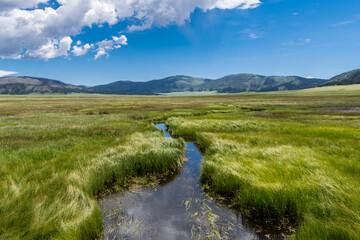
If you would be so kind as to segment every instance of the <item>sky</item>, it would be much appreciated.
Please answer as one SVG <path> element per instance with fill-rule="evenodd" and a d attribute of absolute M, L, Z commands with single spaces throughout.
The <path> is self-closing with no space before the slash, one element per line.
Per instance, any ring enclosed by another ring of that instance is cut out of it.
<path fill-rule="evenodd" d="M 121 80 L 144 81 L 175 75 L 187 75 L 215 79 L 226 75 L 238 73 L 252 73 L 264 75 L 294 75 L 306 77 L 329 78 L 346 71 L 360 68 L 360 0 L 185 0 L 14 0 L 0 0 L 0 76 L 12 75 L 50 78 L 73 84 L 93 86 Z"/>

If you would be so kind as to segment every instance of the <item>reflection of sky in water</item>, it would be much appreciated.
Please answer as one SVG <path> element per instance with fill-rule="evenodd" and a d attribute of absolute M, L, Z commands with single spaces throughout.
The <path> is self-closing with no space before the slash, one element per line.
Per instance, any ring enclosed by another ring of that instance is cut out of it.
<path fill-rule="evenodd" d="M 216 235 L 221 230 L 221 237 L 228 237 L 225 239 L 260 239 L 260 237 L 254 234 L 252 231 L 241 225 L 241 216 L 237 215 L 232 211 L 228 209 L 218 205 L 213 201 L 205 196 L 201 188 L 199 180 L 202 156 L 193 143 L 186 143 L 186 150 L 187 148 L 186 156 L 190 162 L 185 163 L 180 175 L 176 177 L 173 181 L 162 187 L 155 189 L 146 189 L 135 192 L 127 192 L 106 196 L 101 201 L 101 207 L 104 216 L 105 232 L 104 239 L 185 239 L 198 238 L 203 239 L 207 236 L 212 236 L 212 239 L 217 239 Z M 166 130 L 165 125 L 161 124 L 156 126 L 162 130 Z M 192 227 L 197 227 L 197 229 L 192 231 Z M 211 229 L 216 229 L 212 234 Z"/>
<path fill-rule="evenodd" d="M 166 125 L 164 124 L 157 124 L 156 127 L 161 130 L 162 130 L 165 136 L 165 137 L 170 138 L 171 138 L 171 135 L 166 131 L 167 129 L 166 130 Z"/>

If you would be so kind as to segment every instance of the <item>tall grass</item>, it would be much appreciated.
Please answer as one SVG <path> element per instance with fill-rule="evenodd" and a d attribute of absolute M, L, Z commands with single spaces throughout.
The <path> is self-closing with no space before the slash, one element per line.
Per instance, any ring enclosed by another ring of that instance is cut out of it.
<path fill-rule="evenodd" d="M 24 129 L 9 130 L 2 137 L 11 141 L 6 135 L 13 136 L 15 143 L 11 143 L 0 150 L 0 215 L 0 239 L 90 239 L 101 235 L 102 221 L 95 198 L 98 191 L 103 188 L 106 181 L 120 181 L 128 177 L 164 173 L 171 170 L 177 169 L 181 166 L 184 144 L 181 140 L 167 139 L 159 132 L 153 128 L 146 131 L 122 136 L 111 135 L 115 144 L 111 143 L 105 130 L 99 134 L 83 129 L 67 130 L 46 127 L 44 132 Z M 28 142 L 24 145 L 12 146 L 19 143 L 21 136 L 32 139 L 38 142 Z M 131 133 L 131 127 L 126 129 Z"/>
<path fill-rule="evenodd" d="M 360 133 L 357 122 L 345 121 L 330 122 L 326 120 L 308 120 L 304 124 L 299 113 L 295 119 L 274 119 L 269 120 L 251 119 L 244 117 L 236 121 L 220 120 L 220 114 L 215 120 L 204 117 L 192 119 L 183 119 L 175 118 L 169 119 L 167 123 L 172 131 L 179 135 L 183 135 L 195 137 L 196 141 L 206 152 L 202 172 L 203 181 L 215 192 L 229 197 L 241 208 L 243 213 L 258 219 L 276 219 L 280 221 L 289 221 L 298 225 L 296 239 L 360 239 L 360 233 Z"/>
<path fill-rule="evenodd" d="M 207 150 L 204 166 L 204 179 L 216 189 L 238 201 L 242 202 L 240 190 L 247 193 L 247 199 L 254 199 L 258 209 L 255 213 L 268 216 L 267 208 L 277 215 L 289 212 L 298 218 L 300 226 L 297 237 L 302 239 L 337 238 L 359 238 L 359 161 L 358 130 L 360 126 L 360 113 L 333 112 L 332 108 L 360 107 L 360 90 L 340 88 L 329 91 L 304 91 L 250 94 L 238 94 L 211 96 L 171 97 L 106 96 L 99 95 L 0 96 L 0 239 L 91 239 L 100 234 L 102 226 L 101 216 L 93 196 L 106 184 L 120 181 L 128 177 L 152 172 L 156 174 L 179 166 L 182 145 L 180 141 L 165 139 L 150 126 L 152 121 L 162 121 L 175 116 L 182 117 L 168 121 L 178 135 L 191 136 Z M 267 113 L 259 114 L 252 111 L 267 108 Z M 258 188 L 265 197 L 257 198 Z M 248 210 L 253 202 L 248 201 Z M 292 211 L 284 210 L 283 205 Z"/>

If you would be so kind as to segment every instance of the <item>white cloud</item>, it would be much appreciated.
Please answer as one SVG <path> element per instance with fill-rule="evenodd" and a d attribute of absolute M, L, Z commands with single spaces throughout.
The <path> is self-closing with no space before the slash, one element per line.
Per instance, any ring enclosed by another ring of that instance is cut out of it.
<path fill-rule="evenodd" d="M 113 35 L 112 40 L 106 40 L 106 39 L 96 44 L 98 48 L 97 48 L 96 52 L 97 52 L 94 58 L 96 60 L 105 55 L 108 55 L 108 52 L 111 50 L 121 48 L 122 45 L 127 45 L 127 38 L 124 34 L 119 37 L 114 36 Z"/>
<path fill-rule="evenodd" d="M 190 18 L 190 14 L 197 8 L 207 11 L 215 8 L 224 9 L 246 9 L 258 7 L 261 3 L 260 0 L 56 0 L 61 5 L 56 9 L 46 7 L 41 9 L 37 9 L 38 4 L 49 2 L 46 0 L 0 0 L 0 57 L 5 58 L 29 58 L 48 59 L 60 56 L 67 56 L 71 50 L 71 39 L 81 33 L 82 29 L 86 26 L 90 27 L 94 25 L 100 26 L 106 24 L 113 25 L 121 21 L 129 20 L 140 24 L 127 26 L 129 31 L 139 31 L 150 28 L 155 25 L 158 26 L 166 26 L 172 24 L 182 24 Z M 100 54 L 105 55 L 102 50 L 97 52 Z M 126 44 L 118 43 L 117 47 Z M 31 10 L 28 8 L 36 8 Z M 79 49 L 75 51 L 79 53 Z M 111 41 L 118 41 L 114 39 Z"/>
<path fill-rule="evenodd" d="M 291 41 L 282 43 L 281 45 L 286 46 L 299 46 L 311 43 L 312 39 L 310 38 L 301 38 L 296 41 Z"/>
<path fill-rule="evenodd" d="M 43 59 L 47 60 L 53 58 L 55 58 L 61 56 L 68 55 L 69 50 L 71 49 L 72 39 L 69 37 L 65 37 L 60 40 L 50 40 L 45 44 L 34 50 L 28 50 L 23 56 L 24 59 Z"/>
<path fill-rule="evenodd" d="M 18 72 L 8 71 L 0 70 L 0 77 L 8 76 L 9 75 L 15 74 Z"/>
<path fill-rule="evenodd" d="M 345 21 L 337 23 L 332 25 L 333 27 L 337 27 L 351 24 L 355 21 L 351 20 L 347 20 L 349 21 Z"/>
<path fill-rule="evenodd" d="M 113 36 L 113 40 L 116 44 L 121 45 L 127 45 L 127 37 L 125 35 L 121 35 L 120 37 Z"/>
<path fill-rule="evenodd" d="M 88 43 L 82 46 L 73 46 L 73 50 L 72 53 L 76 56 L 82 56 L 86 54 L 91 48 L 91 47 Z M 78 45 L 79 45 L 82 43 L 80 42 Z"/>
<path fill-rule="evenodd" d="M 109 55 L 108 54 L 105 49 L 101 48 L 100 47 L 97 51 L 97 52 L 94 58 L 96 60 L 100 58 L 105 55 Z"/>
<path fill-rule="evenodd" d="M 0 0 L 0 11 L 3 11 L 11 9 L 21 8 L 23 9 L 28 8 L 32 8 L 38 6 L 38 4 L 48 2 L 48 0 L 9 0 Z"/>
<path fill-rule="evenodd" d="M 333 27 L 339 27 L 348 25 L 358 22 L 360 19 L 360 14 L 358 14 L 354 16 L 347 20 L 336 23 L 331 25 Z"/>
<path fill-rule="evenodd" d="M 258 39 L 259 38 L 257 34 L 252 33 L 248 36 L 252 39 Z"/>
<path fill-rule="evenodd" d="M 107 49 L 111 49 L 113 47 L 114 43 L 114 41 L 112 40 L 104 40 L 102 41 L 97 43 L 98 47 L 100 48 Z"/>

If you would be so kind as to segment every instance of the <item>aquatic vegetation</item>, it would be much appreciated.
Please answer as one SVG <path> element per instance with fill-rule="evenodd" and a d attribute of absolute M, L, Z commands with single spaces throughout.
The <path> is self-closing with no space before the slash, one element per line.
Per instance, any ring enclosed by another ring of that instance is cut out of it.
<path fill-rule="evenodd" d="M 230 239 L 235 236 L 232 235 L 235 228 L 239 226 L 229 221 L 224 221 L 222 218 L 221 220 L 219 215 L 215 213 L 213 207 L 210 207 L 212 199 L 204 199 L 190 198 L 183 203 L 188 216 L 191 221 L 189 224 L 191 227 L 191 239 Z"/>

